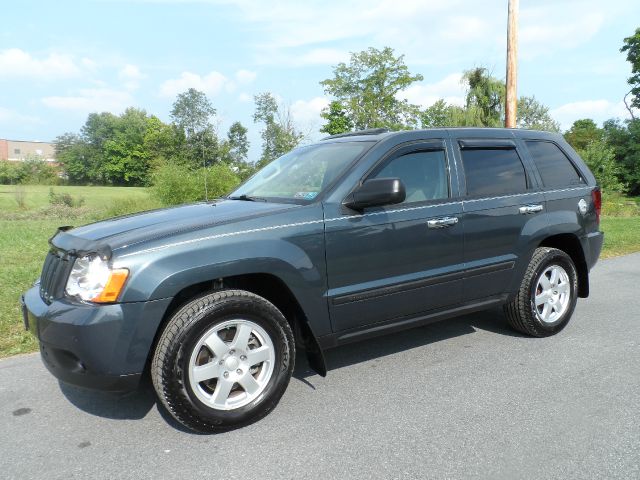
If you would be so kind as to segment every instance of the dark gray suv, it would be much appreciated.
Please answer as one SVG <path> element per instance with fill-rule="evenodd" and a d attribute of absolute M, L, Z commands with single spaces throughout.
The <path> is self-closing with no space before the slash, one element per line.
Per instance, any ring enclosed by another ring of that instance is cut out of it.
<path fill-rule="evenodd" d="M 539 337 L 556 334 L 568 323 L 578 298 L 589 295 L 589 272 L 599 256 L 604 236 L 599 232 L 600 192 L 593 175 L 560 135 L 532 131 L 496 129 L 437 129 L 388 133 L 379 129 L 334 136 L 291 152 L 269 164 L 226 198 L 117 218 L 77 228 L 63 227 L 53 236 L 40 279 L 23 297 L 25 325 L 39 338 L 42 358 L 49 370 L 64 382 L 118 392 L 135 388 L 144 372 L 149 372 L 161 402 L 175 418 L 193 430 L 212 432 L 243 426 L 264 416 L 276 406 L 292 375 L 296 348 L 305 350 L 312 368 L 326 375 L 323 350 L 357 340 L 501 305 L 510 324 L 520 332 Z"/>

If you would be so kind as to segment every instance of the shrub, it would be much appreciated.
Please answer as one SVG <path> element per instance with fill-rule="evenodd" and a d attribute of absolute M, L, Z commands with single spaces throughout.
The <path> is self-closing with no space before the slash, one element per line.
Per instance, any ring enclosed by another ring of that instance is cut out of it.
<path fill-rule="evenodd" d="M 30 184 L 55 185 L 60 181 L 55 167 L 49 163 L 37 157 L 28 157 L 23 161 L 18 163 L 18 167 L 20 174 L 20 183 Z"/>
<path fill-rule="evenodd" d="M 0 184 L 15 184 L 20 183 L 24 174 L 20 167 L 20 163 L 16 162 L 4 161 L 0 161 Z"/>
<path fill-rule="evenodd" d="M 134 213 L 156 209 L 162 206 L 158 200 L 149 197 L 144 199 L 132 198 L 123 198 L 114 200 L 102 213 L 104 218 L 109 218 L 126 215 Z"/>
<path fill-rule="evenodd" d="M 202 168 L 194 170 L 186 166 L 173 164 L 166 164 L 156 169 L 152 177 L 153 186 L 151 190 L 153 198 L 165 205 L 174 205 L 205 200 L 205 174 L 207 181 L 208 199 L 219 197 L 227 193 L 237 186 L 240 180 L 237 174 L 226 164 L 218 163 L 206 169 Z"/>
<path fill-rule="evenodd" d="M 75 198 L 68 193 L 55 194 L 53 188 L 49 188 L 49 203 L 52 205 L 64 205 L 71 208 L 75 208 L 83 206 L 85 201 L 83 197 L 79 197 Z"/>

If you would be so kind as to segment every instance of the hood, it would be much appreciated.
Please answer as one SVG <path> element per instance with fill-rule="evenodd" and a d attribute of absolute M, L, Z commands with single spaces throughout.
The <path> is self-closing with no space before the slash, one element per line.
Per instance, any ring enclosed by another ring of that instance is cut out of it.
<path fill-rule="evenodd" d="M 114 249 L 170 236 L 174 234 L 198 230 L 221 224 L 244 221 L 253 217 L 267 215 L 298 207 L 297 205 L 233 200 L 222 200 L 215 203 L 200 203 L 144 212 L 102 221 L 72 229 L 61 230 L 52 239 L 53 244 L 65 250 L 87 251 L 90 244 L 96 247 L 103 246 Z"/>

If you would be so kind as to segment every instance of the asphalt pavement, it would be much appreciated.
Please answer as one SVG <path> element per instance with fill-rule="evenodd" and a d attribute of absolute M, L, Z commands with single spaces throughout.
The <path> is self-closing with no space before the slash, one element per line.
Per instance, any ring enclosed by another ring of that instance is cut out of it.
<path fill-rule="evenodd" d="M 60 385 L 43 367 L 38 355 L 26 355 L 0 361 L 0 479 L 115 479 L 126 478 L 183 479 L 365 479 L 464 478 L 547 479 L 640 479 L 640 254 L 601 261 L 592 272 L 591 298 L 581 300 L 568 327 L 555 337 L 537 340 L 510 331 L 500 311 L 478 313 L 326 352 L 330 370 L 326 379 L 312 373 L 299 355 L 295 375 L 278 408 L 263 420 L 243 429 L 216 435 L 198 435 L 185 431 L 160 408 L 148 383 L 138 392 L 121 397 Z"/>

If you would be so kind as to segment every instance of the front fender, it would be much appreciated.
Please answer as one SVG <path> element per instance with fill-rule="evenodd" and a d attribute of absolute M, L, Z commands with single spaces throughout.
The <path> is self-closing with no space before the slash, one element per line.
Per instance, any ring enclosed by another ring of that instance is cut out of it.
<path fill-rule="evenodd" d="M 254 234 L 228 236 L 208 241 L 186 243 L 114 260 L 114 266 L 124 266 L 130 269 L 131 275 L 122 298 L 122 302 L 133 302 L 172 297 L 191 285 L 237 275 L 265 273 L 278 277 L 293 293 L 307 317 L 311 328 L 316 335 L 331 333 L 326 302 L 326 275 L 324 257 L 323 224 L 314 222 L 295 227 L 286 232 L 270 230 Z"/>

